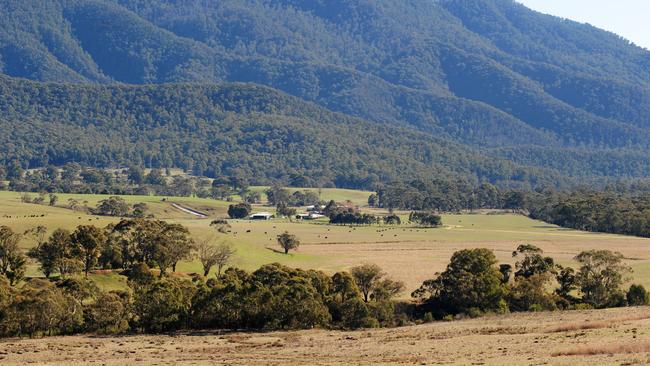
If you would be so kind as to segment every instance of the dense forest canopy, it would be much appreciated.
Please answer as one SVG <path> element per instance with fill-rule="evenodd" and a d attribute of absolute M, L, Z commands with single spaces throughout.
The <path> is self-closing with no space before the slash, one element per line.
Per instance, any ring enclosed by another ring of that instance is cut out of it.
<path fill-rule="evenodd" d="M 450 170 L 479 180 L 561 184 L 595 178 L 647 177 L 650 141 L 650 53 L 613 34 L 586 25 L 537 13 L 511 0 L 414 0 L 394 2 L 363 0 L 320 1 L 302 0 L 226 0 L 217 2 L 165 0 L 0 0 L 0 70 L 4 75 L 37 81 L 83 84 L 147 84 L 140 89 L 42 85 L 2 80 L 19 91 L 4 89 L 3 127 L 13 141 L 2 146 L 2 160 L 17 157 L 30 167 L 47 162 L 61 164 L 74 160 L 97 166 L 115 166 L 132 157 L 148 166 L 172 165 L 214 174 L 242 167 L 262 180 L 277 174 L 261 166 L 273 164 L 282 169 L 310 174 L 331 169 L 328 179 L 333 182 L 342 171 L 389 181 L 396 174 L 412 177 Z M 257 110 L 256 100 L 238 99 L 239 107 L 229 104 L 221 116 L 201 104 L 211 98 L 208 83 L 244 82 L 264 85 L 366 122 L 342 116 L 325 119 L 307 113 L 292 121 L 275 116 L 288 108 L 272 89 L 258 89 L 272 94 L 264 109 L 266 130 L 273 129 L 276 143 L 261 147 L 259 133 L 251 138 L 259 143 L 246 144 L 241 123 L 260 126 L 259 115 L 251 116 L 249 110 Z M 349 158 L 346 167 L 327 160 L 328 150 L 321 161 L 312 159 L 317 145 L 290 145 L 300 136 L 328 141 L 338 155 Z M 19 95 L 26 89 L 53 91 L 28 98 Z M 400 150 L 411 145 L 411 154 L 390 150 L 390 144 Z M 237 141 L 237 152 L 221 147 Z M 413 162 L 430 166 L 401 168 Z M 387 131 L 392 135 L 377 139 L 377 133 Z M 75 99 L 80 106 L 61 105 Z M 341 138 L 335 133 L 352 128 Z M 413 147 L 437 145 L 433 150 Z M 208 123 L 217 120 L 228 120 L 222 124 Z M 41 136 L 25 136 L 38 131 Z"/>
<path fill-rule="evenodd" d="M 268 88 L 246 84 L 199 85 L 195 84 L 171 84 L 159 86 L 117 86 L 44 84 L 0 77 L 0 92 L 3 102 L 0 106 L 0 124 L 7 133 L 0 136 L 0 163 L 8 167 L 16 161 L 24 168 L 49 165 L 60 166 L 71 161 L 87 166 L 104 167 L 137 165 L 147 167 L 180 167 L 200 176 L 212 177 L 241 175 L 254 183 L 286 181 L 293 176 L 302 176 L 314 185 L 373 188 L 379 182 L 393 180 L 403 176 L 425 176 L 438 175 L 465 177 L 474 181 L 485 180 L 529 186 L 543 180 L 550 184 L 558 179 L 553 172 L 521 167 L 503 160 L 487 158 L 461 145 L 405 127 L 383 126 L 332 112 Z"/>

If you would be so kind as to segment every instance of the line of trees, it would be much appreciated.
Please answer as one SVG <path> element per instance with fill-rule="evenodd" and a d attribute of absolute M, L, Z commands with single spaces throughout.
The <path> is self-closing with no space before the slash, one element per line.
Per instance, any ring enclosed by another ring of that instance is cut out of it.
<path fill-rule="evenodd" d="M 405 182 L 393 182 L 377 187 L 377 193 L 370 196 L 367 203 L 372 207 L 378 207 L 390 209 L 399 209 L 425 211 L 453 212 L 463 210 L 470 210 L 486 208 L 522 209 L 525 202 L 521 191 L 508 189 L 503 190 L 489 183 L 484 183 L 477 186 L 466 180 L 452 179 L 438 177 L 431 180 L 416 180 Z"/>
<path fill-rule="evenodd" d="M 574 259 L 579 265 L 578 270 L 558 265 L 551 257 L 545 256 L 542 250 L 534 245 L 524 244 L 517 247 L 512 256 L 517 259 L 514 268 L 508 264 L 499 265 L 494 253 L 488 249 L 466 249 L 454 253 L 447 268 L 435 278 L 424 282 L 420 288 L 413 292 L 412 296 L 419 301 L 418 312 L 440 319 L 452 317 L 461 314 L 476 316 L 486 313 L 502 313 L 510 311 L 534 311 L 564 309 L 604 308 L 631 305 L 647 305 L 649 300 L 647 291 L 640 285 L 633 285 L 625 292 L 622 287 L 630 278 L 631 269 L 623 261 L 623 256 L 619 253 L 603 250 L 590 250 L 579 253 Z"/>
<path fill-rule="evenodd" d="M 409 214 L 409 221 L 425 227 L 438 227 L 442 225 L 442 219 L 439 215 L 429 212 L 416 212 L 414 211 Z"/>
<path fill-rule="evenodd" d="M 445 271 L 425 282 L 412 294 L 416 304 L 396 302 L 394 297 L 403 291 L 405 285 L 391 279 L 377 265 L 365 264 L 331 276 L 319 271 L 290 268 L 279 264 L 266 265 L 251 273 L 232 267 L 222 272 L 225 261 L 235 253 L 230 247 L 198 243 L 197 250 L 206 276 L 214 265 L 218 267 L 217 276 L 209 279 L 196 273 L 186 278 L 165 275 L 182 253 L 173 254 L 174 246 L 163 243 L 183 243 L 186 232 L 175 225 L 143 220 L 126 220 L 106 229 L 80 225 L 72 234 L 58 228 L 47 239 L 43 228 L 36 228 L 28 234 L 42 243 L 31 251 L 41 263 L 46 279 L 25 279 L 17 268 L 24 268 L 25 258 L 17 247 L 20 236 L 4 226 L 0 230 L 0 336 L 30 336 L 87 332 L 163 332 L 188 329 L 293 329 L 317 327 L 352 328 L 401 325 L 411 321 L 452 318 L 459 315 L 478 316 L 485 313 L 597 308 L 648 304 L 648 293 L 642 285 L 632 285 L 625 291 L 622 286 L 628 281 L 631 270 L 624 262 L 621 254 L 605 250 L 584 251 L 574 258 L 580 267 L 575 269 L 558 265 L 539 248 L 529 244 L 521 244 L 512 254 L 516 264 L 499 264 L 493 252 L 487 249 L 465 249 L 454 253 Z M 121 291 L 100 291 L 91 279 L 75 274 L 112 263 L 104 261 L 111 257 L 104 249 L 112 249 L 115 256 L 122 256 L 119 273 L 127 277 L 128 289 Z M 157 265 L 158 271 L 151 270 L 149 264 Z"/>
<path fill-rule="evenodd" d="M 208 280 L 198 275 L 190 279 L 157 275 L 142 261 L 121 272 L 127 279 L 128 289 L 121 291 L 102 291 L 89 279 L 77 275 L 47 279 L 30 279 L 22 286 L 10 286 L 5 277 L 0 278 L 0 336 L 30 336 L 100 332 L 108 333 L 136 331 L 150 333 L 192 329 L 294 329 L 318 327 L 345 328 L 392 326 L 404 323 L 404 315 L 396 312 L 393 297 L 403 290 L 403 283 L 389 279 L 376 265 L 366 265 L 353 268 L 351 272 L 339 272 L 331 276 L 319 271 L 295 269 L 277 264 L 266 265 L 251 273 L 232 267 Z"/>
<path fill-rule="evenodd" d="M 86 275 L 95 268 L 110 269 L 127 269 L 138 263 L 144 263 L 157 267 L 162 277 L 169 269 L 175 271 L 177 262 L 191 258 L 195 250 L 195 243 L 189 236 L 189 231 L 181 225 L 157 220 L 125 219 L 114 225 L 112 224 L 104 228 L 88 225 L 78 226 L 74 232 L 63 229 L 57 229 L 45 240 L 44 235 L 46 228 L 38 227 L 28 233 L 36 237 L 36 246 L 29 250 L 28 255 L 39 263 L 40 269 L 47 279 L 55 273 L 64 278 L 83 271 Z"/>
<path fill-rule="evenodd" d="M 380 187 L 375 194 L 370 196 L 368 202 L 370 206 L 392 209 L 429 210 L 440 212 L 449 212 L 479 209 L 506 209 L 528 214 L 531 218 L 540 220 L 564 227 L 587 231 L 650 237 L 650 189 L 645 185 L 612 185 L 601 191 L 584 189 L 561 192 L 551 189 L 541 189 L 533 191 L 506 189 L 500 189 L 488 183 L 474 186 L 463 181 L 453 181 L 442 179 L 435 179 L 430 181 L 417 180 L 405 183 L 397 182 Z"/>
<path fill-rule="evenodd" d="M 251 274 L 231 266 L 223 271 L 236 251 L 227 244 L 215 245 L 207 241 L 194 243 L 185 227 L 156 220 L 126 219 L 101 229 L 91 225 L 80 225 L 72 232 L 57 228 L 48 237 L 46 227 L 38 226 L 20 235 L 4 225 L 0 230 L 0 336 L 66 334 L 91 331 L 108 332 L 142 331 L 159 332 L 186 329 L 221 328 L 276 329 L 310 328 L 316 326 L 355 328 L 393 325 L 400 321 L 394 310 L 393 297 L 403 290 L 403 283 L 391 280 L 378 266 L 367 265 L 354 268 L 351 273 L 341 272 L 329 276 L 320 271 L 293 269 L 276 264 L 266 265 Z M 115 269 L 128 278 L 128 290 L 101 292 L 87 274 L 96 268 Z M 27 259 L 17 244 L 24 238 L 31 238 L 36 244 L 27 254 L 40 264 L 45 279 L 24 277 Z M 189 279 L 168 275 L 179 261 L 197 257 L 204 268 L 203 276 L 192 274 Z M 278 236 L 278 243 L 287 251 L 300 245 L 296 237 L 285 232 Z M 212 267 L 216 268 L 216 278 L 206 279 Z"/>
<path fill-rule="evenodd" d="M 26 170 L 22 168 L 22 164 L 14 160 L 5 168 L 0 165 L 0 189 L 8 189 L 13 191 L 38 193 L 34 203 L 41 203 L 47 199 L 46 194 L 63 193 L 130 195 L 192 196 L 224 200 L 231 200 L 232 196 L 239 195 L 246 203 L 261 203 L 261 196 L 259 192 L 250 191 L 248 179 L 236 172 L 229 176 L 222 176 L 212 179 L 202 176 L 197 176 L 182 174 L 174 174 L 168 169 L 153 168 L 146 172 L 141 166 L 133 165 L 128 168 L 118 169 L 104 169 L 88 167 L 83 167 L 77 163 L 68 163 L 59 167 L 52 165 L 48 165 L 42 168 Z M 307 192 L 295 192 L 299 195 L 288 195 L 295 202 L 301 194 L 305 195 L 300 202 L 305 201 L 305 197 L 314 198 Z M 8 185 L 3 184 L 6 178 Z"/>
<path fill-rule="evenodd" d="M 382 219 L 370 214 L 355 212 L 340 212 L 334 212 L 329 215 L 329 223 L 334 224 L 367 225 L 372 225 L 380 223 Z"/>
<path fill-rule="evenodd" d="M 102 228 L 91 225 L 80 225 L 73 231 L 58 228 L 48 236 L 46 227 L 40 226 L 32 228 L 23 233 L 17 233 L 7 226 L 0 226 L 0 273 L 6 277 L 12 285 L 23 279 L 28 257 L 36 261 L 45 278 L 70 278 L 83 272 L 86 278 L 93 269 L 113 269 L 128 270 L 140 262 L 157 269 L 161 278 L 170 270 L 175 272 L 177 264 L 181 261 L 197 258 L 203 265 L 204 275 L 208 275 L 213 266 L 217 266 L 219 272 L 231 261 L 235 251 L 229 243 L 215 244 L 208 240 L 197 244 L 190 236 L 188 229 L 181 225 L 158 220 L 137 219 L 124 219 L 117 223 Z M 25 255 L 18 244 L 24 238 L 33 240 L 34 246 Z"/>
<path fill-rule="evenodd" d="M 104 216 L 127 217 L 142 218 L 147 217 L 152 218 L 153 214 L 149 213 L 147 204 L 141 202 L 131 205 L 123 198 L 119 196 L 111 196 L 105 199 L 100 200 L 95 208 L 88 207 L 88 201 L 81 201 L 75 198 L 69 198 L 67 202 L 64 206 L 74 211 L 80 211 L 92 214 Z M 42 191 L 35 197 L 25 191 L 20 196 L 21 202 L 25 203 L 40 204 L 46 204 L 50 206 L 56 206 L 59 201 L 59 197 L 53 193 L 46 194 Z"/>
<path fill-rule="evenodd" d="M 643 192 L 633 193 L 610 191 L 601 192 L 587 191 L 580 191 L 568 193 L 545 192 L 530 195 L 528 206 L 531 217 L 561 226 L 580 230 L 650 237 L 650 194 Z"/>
<path fill-rule="evenodd" d="M 302 191 L 298 190 L 292 192 L 289 190 L 278 185 L 274 185 L 265 191 L 269 205 L 281 205 L 283 204 L 287 206 L 296 207 L 314 205 L 322 203 L 318 193 L 307 190 Z M 293 182 L 297 184 L 302 182 Z"/>
<path fill-rule="evenodd" d="M 216 187 L 212 186 L 212 180 L 206 178 L 183 175 L 172 175 L 169 170 L 157 169 L 151 169 L 147 174 L 141 166 L 134 166 L 124 169 L 103 169 L 84 167 L 76 163 L 68 163 L 59 167 L 51 165 L 37 169 L 25 170 L 19 162 L 13 160 L 8 167 L 0 169 L 0 181 L 9 180 L 8 186 L 4 187 L 14 191 L 26 192 L 69 193 L 87 194 L 144 195 L 153 194 L 175 196 L 188 196 L 193 195 L 216 198 L 221 196 L 221 191 Z M 228 195 L 237 194 L 236 190 L 228 189 Z"/>
<path fill-rule="evenodd" d="M 401 225 L 402 221 L 400 217 L 391 211 L 388 215 L 382 217 L 360 212 L 358 208 L 347 205 L 341 205 L 332 200 L 325 207 L 323 211 L 329 218 L 330 224 L 347 225 L 373 225 L 383 223 L 387 225 Z M 437 227 L 442 226 L 442 220 L 441 216 L 429 211 L 413 211 L 409 214 L 408 221 L 410 223 L 424 227 Z M 370 202 L 373 199 L 371 195 Z"/>

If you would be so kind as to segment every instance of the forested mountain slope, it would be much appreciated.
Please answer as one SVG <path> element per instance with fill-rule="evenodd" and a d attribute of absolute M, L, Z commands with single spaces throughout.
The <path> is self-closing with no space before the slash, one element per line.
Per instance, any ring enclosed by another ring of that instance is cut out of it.
<path fill-rule="evenodd" d="M 0 137 L 0 161 L 8 162 L 15 159 L 33 166 L 58 165 L 73 161 L 86 165 L 103 167 L 136 165 L 158 167 L 176 166 L 207 176 L 236 175 L 247 177 L 255 184 L 267 184 L 278 179 L 286 181 L 299 176 L 315 185 L 361 188 L 373 188 L 377 183 L 406 177 L 421 178 L 441 175 L 479 181 L 491 181 L 508 185 L 550 184 L 562 180 L 560 175 L 548 170 L 521 167 L 504 160 L 487 158 L 463 146 L 407 127 L 384 126 L 336 113 L 269 88 L 250 84 L 171 84 L 140 86 L 114 86 L 43 83 L 0 77 L 0 128 L 4 133 Z"/>
<path fill-rule="evenodd" d="M 511 0 L 418 0 L 396 1 L 356 0 L 323 1 L 317 0 L 55 0 L 0 0 L 0 69 L 6 75 L 36 80 L 81 83 L 126 83 L 131 84 L 249 82 L 266 85 L 339 112 L 385 126 L 408 125 L 440 140 L 452 140 L 497 160 L 507 159 L 542 168 L 551 167 L 568 176 L 647 177 L 645 156 L 650 150 L 650 53 L 613 34 L 585 25 L 536 13 Z"/>

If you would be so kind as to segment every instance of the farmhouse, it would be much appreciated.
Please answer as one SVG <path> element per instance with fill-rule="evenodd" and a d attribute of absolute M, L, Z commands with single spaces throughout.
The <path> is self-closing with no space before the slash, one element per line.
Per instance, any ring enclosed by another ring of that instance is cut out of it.
<path fill-rule="evenodd" d="M 319 213 L 311 212 L 309 213 L 305 213 L 296 215 L 296 219 L 303 220 L 313 220 L 325 217 L 325 215 Z"/>
<path fill-rule="evenodd" d="M 273 218 L 273 216 L 271 213 L 267 212 L 260 212 L 249 216 L 250 219 L 253 220 L 269 220 Z"/>
<path fill-rule="evenodd" d="M 306 210 L 309 212 L 322 212 L 325 208 L 327 206 L 321 205 L 310 205 L 306 207 Z"/>

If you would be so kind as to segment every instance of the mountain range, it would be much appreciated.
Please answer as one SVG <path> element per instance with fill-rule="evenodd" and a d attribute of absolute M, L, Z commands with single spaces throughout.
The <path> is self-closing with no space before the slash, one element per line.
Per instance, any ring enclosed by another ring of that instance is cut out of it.
<path fill-rule="evenodd" d="M 616 35 L 588 25 L 537 13 L 512 0 L 410 0 L 396 1 L 350 0 L 0 0 L 0 123 L 5 132 L 0 150 L 0 162 L 15 159 L 30 167 L 76 161 L 95 166 L 117 166 L 136 161 L 149 166 L 176 166 L 211 175 L 241 172 L 262 183 L 288 175 L 319 176 L 331 185 L 362 187 L 391 179 L 420 178 L 443 174 L 506 185 L 575 184 L 625 178 L 646 178 L 650 169 L 650 52 Z"/>

